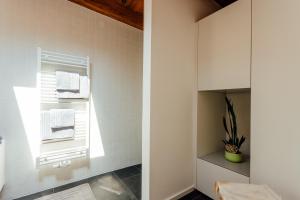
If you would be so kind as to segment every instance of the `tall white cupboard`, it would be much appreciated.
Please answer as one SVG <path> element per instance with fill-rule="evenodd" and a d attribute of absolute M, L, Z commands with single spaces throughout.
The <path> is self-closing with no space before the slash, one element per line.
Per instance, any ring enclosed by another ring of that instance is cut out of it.
<path fill-rule="evenodd" d="M 267 184 L 286 200 L 300 200 L 299 182 L 300 178 L 300 32 L 300 0 L 294 0 L 276 1 L 272 0 L 239 0 L 198 22 L 199 29 L 198 50 L 198 103 L 197 145 L 197 189 L 214 199 L 213 185 L 216 180 L 261 184 Z M 220 141 L 225 135 L 221 122 L 221 117 L 226 113 L 224 99 L 225 95 L 232 97 L 234 104 L 237 108 L 238 127 L 241 135 L 248 133 L 244 151 L 246 156 L 245 162 L 240 164 L 232 164 L 223 160 L 223 146 Z"/>
<path fill-rule="evenodd" d="M 240 0 L 218 11 L 198 22 L 199 27 L 198 50 L 198 88 L 200 91 L 205 90 L 233 89 L 242 88 L 250 88 L 250 67 L 251 45 L 251 0 Z"/>

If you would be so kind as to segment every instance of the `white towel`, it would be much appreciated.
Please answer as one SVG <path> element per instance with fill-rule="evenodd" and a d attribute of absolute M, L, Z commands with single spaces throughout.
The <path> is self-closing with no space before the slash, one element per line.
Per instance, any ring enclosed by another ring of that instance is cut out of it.
<path fill-rule="evenodd" d="M 89 98 L 89 80 L 87 76 L 80 76 L 80 98 Z"/>
<path fill-rule="evenodd" d="M 216 189 L 217 193 L 220 197 L 220 199 L 225 200 L 281 200 L 281 197 L 279 196 L 266 185 L 258 185 L 250 184 L 223 182 L 224 183 L 218 182 L 216 184 Z"/>
<path fill-rule="evenodd" d="M 40 130 L 41 140 L 43 141 L 47 140 L 60 139 L 73 138 L 75 133 L 74 128 L 69 127 L 65 129 L 60 128 L 54 129 L 51 128 L 50 123 L 50 112 L 48 111 L 42 111 L 41 114 L 41 126 Z"/>
<path fill-rule="evenodd" d="M 59 128 L 70 127 L 74 126 L 75 122 L 75 111 L 72 109 L 51 109 L 50 112 L 50 124 L 51 128 Z"/>
<path fill-rule="evenodd" d="M 42 111 L 40 116 L 41 116 L 40 130 L 41 140 L 47 140 L 51 139 L 52 129 L 51 131 L 50 120 L 50 112 L 48 111 Z"/>
<path fill-rule="evenodd" d="M 79 86 L 79 74 L 77 73 L 72 73 L 60 71 L 56 71 L 56 88 L 57 90 L 68 91 L 79 91 L 80 87 Z"/>
<path fill-rule="evenodd" d="M 74 128 L 73 128 L 69 127 L 71 128 L 52 129 L 52 131 L 51 138 L 54 139 L 62 139 L 73 138 L 74 136 L 74 132 L 75 134 Z"/>
<path fill-rule="evenodd" d="M 80 93 L 78 92 L 72 92 L 58 91 L 57 93 L 57 97 L 60 99 L 79 99 L 80 97 Z"/>
<path fill-rule="evenodd" d="M 69 91 L 58 91 L 58 93 L 57 94 L 59 99 L 88 99 L 89 97 L 89 80 L 87 76 L 80 76 L 80 90 L 78 92 L 74 91 L 75 92 Z"/>

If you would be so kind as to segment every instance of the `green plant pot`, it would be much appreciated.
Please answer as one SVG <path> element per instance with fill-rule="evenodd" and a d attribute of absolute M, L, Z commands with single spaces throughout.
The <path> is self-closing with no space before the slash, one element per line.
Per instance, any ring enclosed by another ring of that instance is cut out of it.
<path fill-rule="evenodd" d="M 225 151 L 225 159 L 229 161 L 234 163 L 238 163 L 242 162 L 242 153 L 237 154 L 233 153 L 232 153 Z"/>

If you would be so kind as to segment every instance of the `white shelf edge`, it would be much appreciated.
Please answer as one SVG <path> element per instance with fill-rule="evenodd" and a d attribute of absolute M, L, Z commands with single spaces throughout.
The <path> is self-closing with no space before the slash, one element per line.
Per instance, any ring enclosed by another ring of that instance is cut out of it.
<path fill-rule="evenodd" d="M 238 93 L 251 92 L 251 88 L 250 87 L 248 88 L 235 88 L 219 89 L 207 89 L 209 90 L 202 89 L 198 89 L 198 92 L 211 92 L 226 93 Z"/>
<path fill-rule="evenodd" d="M 197 158 L 204 161 L 208 162 L 212 164 L 231 171 L 249 178 L 250 176 L 250 156 L 248 155 L 243 155 L 245 156 L 245 160 L 243 162 L 239 163 L 234 163 L 227 161 L 224 157 L 224 151 L 219 151 L 203 156 L 198 156 Z"/>

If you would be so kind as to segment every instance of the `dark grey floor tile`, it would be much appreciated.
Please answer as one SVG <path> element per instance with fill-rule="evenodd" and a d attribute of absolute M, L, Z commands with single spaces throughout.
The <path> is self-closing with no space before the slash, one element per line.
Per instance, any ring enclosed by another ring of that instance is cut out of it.
<path fill-rule="evenodd" d="M 76 182 L 74 183 L 72 183 L 65 185 L 54 188 L 54 193 L 60 192 L 74 187 L 78 186 L 78 183 Z"/>
<path fill-rule="evenodd" d="M 132 176 L 128 178 L 122 180 L 124 183 L 132 192 L 136 197 L 139 200 L 141 199 L 141 174 L 137 174 L 139 175 Z"/>
<path fill-rule="evenodd" d="M 136 165 L 134 166 L 140 170 L 142 170 L 142 165 L 140 163 L 139 165 Z"/>
<path fill-rule="evenodd" d="M 53 193 L 53 189 L 49 189 L 51 190 L 48 190 L 34 194 L 24 197 L 22 197 L 14 200 L 33 200 L 41 197 L 44 196 L 48 195 Z"/>
<path fill-rule="evenodd" d="M 200 196 L 195 199 L 196 200 L 213 200 L 211 198 L 202 193 L 200 194 L 202 195 L 198 195 Z"/>
<path fill-rule="evenodd" d="M 196 190 L 193 191 L 181 198 L 178 200 L 194 200 L 195 198 L 199 196 L 200 192 Z"/>
<path fill-rule="evenodd" d="M 212 200 L 212 199 L 206 196 L 199 196 L 194 199 L 192 200 Z"/>
<path fill-rule="evenodd" d="M 126 186 L 124 186 L 120 179 L 112 173 L 104 175 L 103 175 L 92 181 L 90 183 L 91 188 L 97 200 L 136 200 L 135 196 L 129 191 L 128 190 Z"/>
<path fill-rule="evenodd" d="M 141 174 L 141 172 L 137 167 L 133 166 L 131 167 L 130 167 L 118 170 L 113 172 L 115 174 L 121 179 L 129 178 L 130 177 L 136 175 Z"/>
<path fill-rule="evenodd" d="M 179 199 L 180 200 L 213 200 L 197 190 L 195 190 L 190 193 Z"/>
<path fill-rule="evenodd" d="M 88 183 L 97 178 L 98 177 L 90 177 L 92 178 L 85 179 L 75 182 L 61 186 L 57 187 L 52 190 L 54 190 L 54 194 L 55 193 L 69 189 L 83 184 Z"/>

